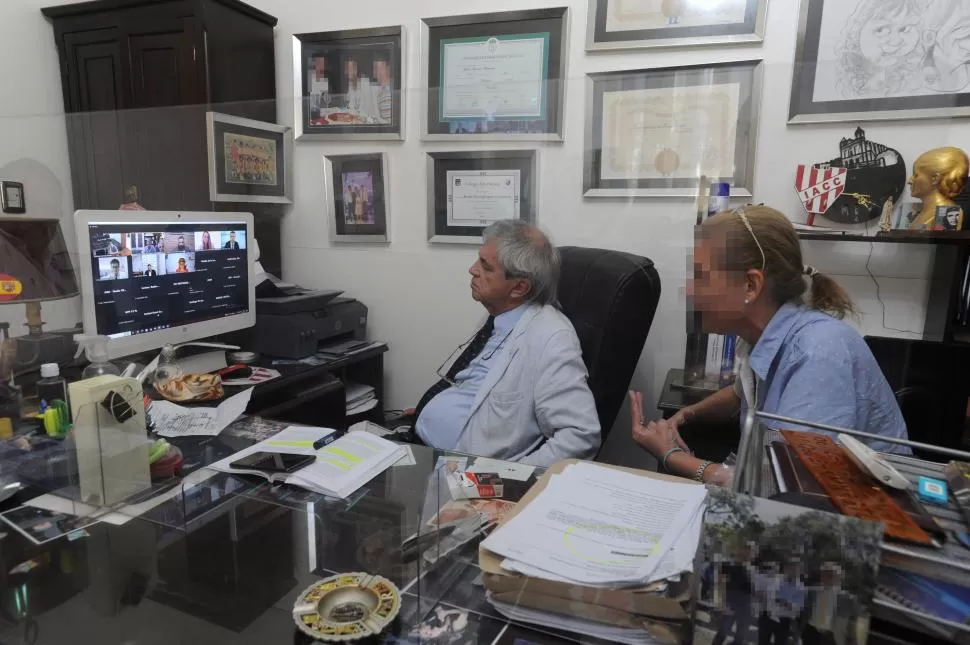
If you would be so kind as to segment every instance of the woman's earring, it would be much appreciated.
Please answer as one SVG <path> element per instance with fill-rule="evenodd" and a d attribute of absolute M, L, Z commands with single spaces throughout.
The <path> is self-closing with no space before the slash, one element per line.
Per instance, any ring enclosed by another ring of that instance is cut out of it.
<path fill-rule="evenodd" d="M 749 305 L 750 303 L 750 299 L 745 298 L 744 303 L 745 305 Z"/>

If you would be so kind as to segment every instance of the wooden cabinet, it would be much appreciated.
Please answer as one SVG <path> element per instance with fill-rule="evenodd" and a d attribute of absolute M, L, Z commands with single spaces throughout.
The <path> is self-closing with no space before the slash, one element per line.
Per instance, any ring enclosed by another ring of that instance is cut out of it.
<path fill-rule="evenodd" d="M 75 207 L 79 209 L 117 209 L 134 190 L 139 203 L 151 210 L 253 210 L 264 266 L 279 273 L 279 223 L 282 207 L 256 204 L 215 204 L 209 201 L 205 112 L 209 110 L 276 123 L 274 29 L 277 19 L 237 0 L 97 0 L 78 4 L 51 7 L 41 10 L 52 23 L 59 55 L 65 107 Z"/>

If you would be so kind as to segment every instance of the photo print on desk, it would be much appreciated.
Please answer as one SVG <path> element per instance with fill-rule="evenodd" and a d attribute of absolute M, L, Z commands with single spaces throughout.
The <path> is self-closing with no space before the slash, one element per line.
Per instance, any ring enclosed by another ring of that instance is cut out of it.
<path fill-rule="evenodd" d="M 589 74 L 586 83 L 587 118 L 586 123 L 583 188 L 585 197 L 696 197 L 701 174 L 711 181 L 731 184 L 731 197 L 752 197 L 763 63 L 759 60 L 704 65 L 621 71 Z"/>
<path fill-rule="evenodd" d="M 763 40 L 768 0 L 723 0 L 714 3 L 692 2 L 681 0 L 590 0 L 588 12 L 586 51 L 622 50 L 696 46 L 759 42 Z"/>
<path fill-rule="evenodd" d="M 388 163 L 385 153 L 324 156 L 324 172 L 327 197 L 326 211 L 331 241 L 385 243 L 390 241 L 390 210 L 387 196 L 388 176 Z"/>
<path fill-rule="evenodd" d="M 721 645 L 730 637 L 734 643 L 756 645 L 770 635 L 775 643 L 787 643 L 793 636 L 806 645 L 829 643 L 865 644 L 877 575 L 883 531 L 881 524 L 737 494 L 721 488 L 709 491 L 703 529 L 699 575 L 695 576 L 694 645 Z"/>
<path fill-rule="evenodd" d="M 235 202 L 290 203 L 290 166 L 292 155 L 292 131 L 289 127 L 212 112 L 207 112 L 209 180 L 210 199 L 215 202 Z"/>
<path fill-rule="evenodd" d="M 519 219 L 532 223 L 536 221 L 538 190 L 537 154 L 535 150 L 504 150 L 499 151 L 433 152 L 427 155 L 428 190 L 428 240 L 437 243 L 481 244 L 484 229 L 498 220 Z"/>
<path fill-rule="evenodd" d="M 563 137 L 563 113 L 568 34 L 566 28 L 568 9 L 563 7 L 422 19 L 422 51 L 426 57 L 422 62 L 423 109 L 422 114 L 422 138 L 426 140 L 483 140 L 501 138 L 562 141 Z"/>
<path fill-rule="evenodd" d="M 400 26 L 299 34 L 293 35 L 294 96 L 301 97 L 295 104 L 296 139 L 301 140 L 319 139 L 336 140 L 403 140 L 405 122 L 403 92 L 405 85 L 403 57 L 406 52 L 404 28 Z"/>
<path fill-rule="evenodd" d="M 844 0 L 837 2 L 802 0 L 788 123 L 935 118 L 970 115 L 970 0 Z"/>

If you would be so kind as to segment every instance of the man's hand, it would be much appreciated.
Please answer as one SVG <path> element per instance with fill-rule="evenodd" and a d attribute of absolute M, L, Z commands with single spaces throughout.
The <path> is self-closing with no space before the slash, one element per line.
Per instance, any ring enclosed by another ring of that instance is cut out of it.
<path fill-rule="evenodd" d="M 679 447 L 685 452 L 689 453 L 690 451 L 687 445 L 680 436 L 677 427 L 684 419 L 679 422 L 675 422 L 676 417 L 669 420 L 652 421 L 645 425 L 642 410 L 642 396 L 639 392 L 629 391 L 633 432 L 633 439 L 642 447 L 657 457 L 662 457 L 670 448 Z"/>

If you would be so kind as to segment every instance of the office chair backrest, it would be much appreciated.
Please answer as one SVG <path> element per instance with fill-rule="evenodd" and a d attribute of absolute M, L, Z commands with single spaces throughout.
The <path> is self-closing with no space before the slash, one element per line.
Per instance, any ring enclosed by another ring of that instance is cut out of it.
<path fill-rule="evenodd" d="M 970 378 L 966 375 L 970 361 L 970 346 L 954 343 L 870 336 L 865 339 L 894 392 L 906 423 L 910 440 L 958 449 L 967 449 L 962 442 L 967 416 L 968 397 L 970 393 Z M 916 450 L 918 457 L 935 461 L 949 461 L 948 457 Z"/>
<path fill-rule="evenodd" d="M 589 385 L 595 399 L 604 442 L 622 405 L 656 311 L 661 291 L 660 280 L 652 261 L 646 258 L 616 251 L 576 247 L 561 247 L 562 266 L 558 296 L 563 311 L 573 324 L 581 344 L 584 360 L 589 373 Z"/>

